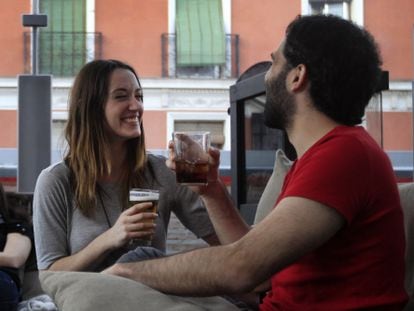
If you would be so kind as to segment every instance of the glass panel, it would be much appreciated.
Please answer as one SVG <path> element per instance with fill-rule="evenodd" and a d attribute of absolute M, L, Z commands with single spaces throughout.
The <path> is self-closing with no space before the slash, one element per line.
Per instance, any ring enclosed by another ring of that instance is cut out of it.
<path fill-rule="evenodd" d="M 284 133 L 280 130 L 272 129 L 265 126 L 263 113 L 264 111 L 265 95 L 246 100 L 244 109 L 245 113 L 245 134 L 246 180 L 244 180 L 246 192 L 246 203 L 258 203 L 261 195 L 273 170 L 275 157 L 275 151 L 280 148 L 284 150 Z"/>
<path fill-rule="evenodd" d="M 366 109 L 363 125 L 367 130 L 369 134 L 373 137 L 380 146 L 383 147 L 383 131 L 382 108 L 382 94 L 377 92 L 370 101 Z"/>
<path fill-rule="evenodd" d="M 53 120 L 52 123 L 52 150 L 56 150 L 57 152 L 61 152 L 65 149 L 67 144 L 64 135 L 64 131 L 66 124 L 66 120 Z"/>
<path fill-rule="evenodd" d="M 216 148 L 222 149 L 225 141 L 224 134 L 224 121 L 220 121 L 190 120 L 192 121 L 184 120 L 174 120 L 174 131 L 209 131 L 211 134 L 211 145 Z"/>
<path fill-rule="evenodd" d="M 343 3 L 336 3 L 332 4 L 328 4 L 328 12 L 326 13 L 338 16 L 342 18 L 344 17 L 344 7 Z"/>

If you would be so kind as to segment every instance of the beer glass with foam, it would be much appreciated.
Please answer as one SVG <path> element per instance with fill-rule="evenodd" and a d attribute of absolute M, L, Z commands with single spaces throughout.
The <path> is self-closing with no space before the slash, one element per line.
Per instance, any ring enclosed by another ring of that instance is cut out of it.
<path fill-rule="evenodd" d="M 153 204 L 146 212 L 150 212 L 155 213 L 157 212 L 157 207 L 159 199 L 159 190 L 148 189 L 132 188 L 129 192 L 128 208 L 132 206 L 139 203 L 150 202 Z M 132 240 L 132 244 L 143 245 L 150 246 L 152 238 L 153 237 L 149 236 L 141 238 Z M 145 222 L 153 222 L 153 220 L 145 220 Z"/>

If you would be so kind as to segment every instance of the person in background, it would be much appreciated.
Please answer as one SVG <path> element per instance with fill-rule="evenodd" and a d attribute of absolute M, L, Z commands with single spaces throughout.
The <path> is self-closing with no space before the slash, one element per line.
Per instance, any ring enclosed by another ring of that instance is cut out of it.
<path fill-rule="evenodd" d="M 117 263 L 103 272 L 136 280 L 164 293 L 191 296 L 206 296 L 239 293 L 254 289 L 270 278 L 272 286 L 260 305 L 261 310 L 402 310 L 408 299 L 404 287 L 404 226 L 396 180 L 389 158 L 360 124 L 369 101 L 375 91 L 380 75 L 381 59 L 373 37 L 365 30 L 346 20 L 333 16 L 314 15 L 296 18 L 287 28 L 285 37 L 278 49 L 271 53 L 272 65 L 265 76 L 266 98 L 264 115 L 266 125 L 274 128 L 285 129 L 298 157 L 285 178 L 281 193 L 272 211 L 262 221 L 251 228 L 244 223 L 218 176 L 219 154 L 217 150 L 210 150 L 210 181 L 206 187 L 193 188 L 202 196 L 222 245 L 193 251 L 168 257 L 132 263 Z M 169 157 L 169 166 L 174 169 L 174 152 Z"/>
<path fill-rule="evenodd" d="M 18 215 L 13 209 L 9 208 L 9 203 L 2 184 L 0 184 L 0 310 L 5 311 L 12 311 L 16 310 L 20 299 L 20 291 L 21 285 L 19 275 L 19 270 L 26 262 L 30 254 L 32 243 L 32 233 L 28 217 L 18 217 L 23 215 Z"/>
<path fill-rule="evenodd" d="M 143 122 L 143 92 L 138 76 L 132 67 L 118 60 L 95 60 L 85 65 L 76 77 L 70 94 L 69 113 L 65 134 L 68 145 L 64 160 L 43 170 L 37 180 L 34 195 L 34 213 L 33 220 L 38 270 L 99 271 L 112 264 L 124 254 L 140 246 L 136 243 L 137 239 L 152 236 L 153 247 L 158 250 L 155 255 L 165 253 L 167 230 L 171 212 L 175 213 L 182 223 L 197 236 L 212 244 L 217 244 L 218 241 L 206 210 L 198 195 L 187 188 L 176 183 L 174 173 L 165 166 L 165 158 L 146 153 Z M 145 212 L 151 203 L 141 203 L 127 209 L 129 189 L 135 187 L 160 190 L 160 196 L 157 213 Z M 155 224 L 145 221 L 156 219 Z"/>

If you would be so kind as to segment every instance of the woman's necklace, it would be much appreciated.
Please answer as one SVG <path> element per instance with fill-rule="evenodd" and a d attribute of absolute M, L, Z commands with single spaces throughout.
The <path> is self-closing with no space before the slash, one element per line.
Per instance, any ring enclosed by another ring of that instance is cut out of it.
<path fill-rule="evenodd" d="M 102 208 L 104 212 L 108 227 L 109 228 L 113 227 L 112 226 L 110 221 L 109 218 L 106 208 L 101 195 L 99 192 L 98 195 Z"/>

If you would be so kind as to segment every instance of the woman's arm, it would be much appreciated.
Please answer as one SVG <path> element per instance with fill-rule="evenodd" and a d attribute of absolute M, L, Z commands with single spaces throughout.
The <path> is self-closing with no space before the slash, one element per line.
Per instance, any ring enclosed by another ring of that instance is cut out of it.
<path fill-rule="evenodd" d="M 157 216 L 152 213 L 139 213 L 149 207 L 142 204 L 138 204 L 123 212 L 111 228 L 97 235 L 91 236 L 88 227 L 81 227 L 71 222 L 76 221 L 72 216 L 73 210 L 73 194 L 67 176 L 67 172 L 62 163 L 40 173 L 35 189 L 33 205 L 33 221 L 36 251 L 37 261 L 39 270 L 91 271 L 104 260 L 109 252 L 126 244 L 130 239 L 152 234 L 153 230 L 152 224 L 143 224 L 142 219 L 152 219 Z M 85 236 L 85 246 L 73 253 L 70 241 L 70 230 L 78 230 L 78 236 Z"/>
<path fill-rule="evenodd" d="M 93 270 L 93 267 L 99 265 L 109 252 L 113 248 L 109 240 L 105 238 L 108 234 L 107 231 L 99 236 L 84 248 L 80 251 L 75 254 L 63 257 L 56 260 L 45 270 L 58 271 L 86 271 Z"/>
<path fill-rule="evenodd" d="M 31 249 L 31 243 L 30 239 L 26 236 L 19 233 L 8 233 L 7 236 L 6 244 L 3 251 L 0 254 L 0 266 L 6 267 L 17 268 L 23 266 L 29 256 Z"/>
<path fill-rule="evenodd" d="M 78 252 L 69 256 L 60 258 L 52 263 L 47 270 L 51 270 L 56 271 L 60 270 L 71 271 L 87 271 L 91 270 L 103 260 L 110 251 L 117 249 L 123 246 L 131 240 L 154 234 L 154 224 L 143 220 L 154 219 L 158 216 L 153 213 L 147 213 L 142 211 L 146 211 L 151 203 L 141 203 L 133 206 L 122 213 L 115 224 L 109 229 L 97 237 L 84 248 Z"/>

